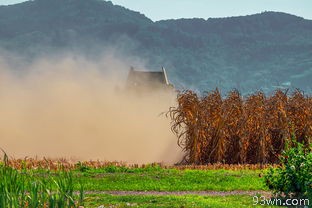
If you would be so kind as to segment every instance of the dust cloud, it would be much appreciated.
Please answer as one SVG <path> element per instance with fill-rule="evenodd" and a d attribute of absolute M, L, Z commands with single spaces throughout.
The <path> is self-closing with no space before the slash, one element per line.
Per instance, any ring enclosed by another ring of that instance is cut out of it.
<path fill-rule="evenodd" d="M 64 58 L 57 58 L 41 59 L 30 65 L 18 70 L 12 68 L 0 57 L 0 147 L 6 151 L 10 156 L 17 158 L 30 157 L 73 158 L 77 160 L 93 160 L 122 161 L 130 163 L 140 163 L 163 162 L 169 164 L 180 161 L 181 151 L 177 145 L 175 137 L 170 130 L 170 119 L 160 114 L 167 111 L 169 107 L 175 104 L 175 93 L 154 92 L 138 96 L 134 96 L 124 89 L 126 77 L 129 69 L 129 64 L 111 56 L 107 56 L 97 62 L 89 61 L 81 57 L 71 56 Z"/>

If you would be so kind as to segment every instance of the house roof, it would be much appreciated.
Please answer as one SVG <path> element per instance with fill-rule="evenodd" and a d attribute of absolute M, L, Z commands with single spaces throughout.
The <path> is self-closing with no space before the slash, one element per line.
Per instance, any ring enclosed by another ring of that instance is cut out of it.
<path fill-rule="evenodd" d="M 127 84 L 128 87 L 148 86 L 161 85 L 169 85 L 165 69 L 163 67 L 161 71 L 142 71 L 134 70 L 134 68 L 131 68 L 128 75 Z"/>

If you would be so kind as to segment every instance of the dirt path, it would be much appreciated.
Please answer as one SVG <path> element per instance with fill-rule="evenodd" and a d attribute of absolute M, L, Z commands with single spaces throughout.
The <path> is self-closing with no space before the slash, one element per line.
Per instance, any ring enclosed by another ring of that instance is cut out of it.
<path fill-rule="evenodd" d="M 235 190 L 233 191 L 86 191 L 85 194 L 106 194 L 122 196 L 131 195 L 152 195 L 157 196 L 174 195 L 178 196 L 185 195 L 192 195 L 211 196 L 219 196 L 240 195 L 247 195 L 254 196 L 258 194 L 262 196 L 270 196 L 270 192 L 262 191 L 249 191 Z"/>

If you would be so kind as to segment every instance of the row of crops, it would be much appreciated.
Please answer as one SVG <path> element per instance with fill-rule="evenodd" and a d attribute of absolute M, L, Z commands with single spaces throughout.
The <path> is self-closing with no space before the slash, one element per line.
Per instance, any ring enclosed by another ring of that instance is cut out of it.
<path fill-rule="evenodd" d="M 101 169 L 111 173 L 118 172 L 132 172 L 140 170 L 152 170 L 161 168 L 161 169 L 192 170 L 217 170 L 221 169 L 228 170 L 253 170 L 266 169 L 270 167 L 277 167 L 279 164 L 229 164 L 219 163 L 199 165 L 192 164 L 176 165 L 169 165 L 162 163 L 140 164 L 130 164 L 123 162 L 113 162 L 97 160 L 81 161 L 76 162 L 64 159 L 36 158 L 26 158 L 22 159 L 18 158 L 10 158 L 6 165 L 17 170 L 47 170 L 51 172 L 66 171 L 73 171 L 78 170 L 83 172 L 92 169 Z"/>
<path fill-rule="evenodd" d="M 167 115 L 172 119 L 172 130 L 178 137 L 178 143 L 184 150 L 186 154 L 184 162 L 195 164 L 221 163 L 236 164 L 277 163 L 279 156 L 287 146 L 291 146 L 295 139 L 298 142 L 303 143 L 308 147 L 312 137 L 312 98 L 299 91 L 295 91 L 290 95 L 280 90 L 269 96 L 259 91 L 244 98 L 238 91 L 231 91 L 224 99 L 218 90 L 214 90 L 201 97 L 192 91 L 185 91 L 178 94 L 177 99 L 178 103 L 176 107 L 171 107 Z"/>

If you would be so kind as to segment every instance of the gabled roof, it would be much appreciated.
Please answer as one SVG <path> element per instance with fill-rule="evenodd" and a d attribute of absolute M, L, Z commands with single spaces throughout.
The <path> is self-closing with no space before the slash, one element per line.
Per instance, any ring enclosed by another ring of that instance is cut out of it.
<path fill-rule="evenodd" d="M 167 77 L 166 72 L 164 68 L 163 67 L 161 71 L 142 71 L 134 70 L 134 69 L 132 66 L 131 69 L 130 69 L 127 81 L 127 87 L 147 87 L 158 85 L 169 85 L 169 83 Z"/>

